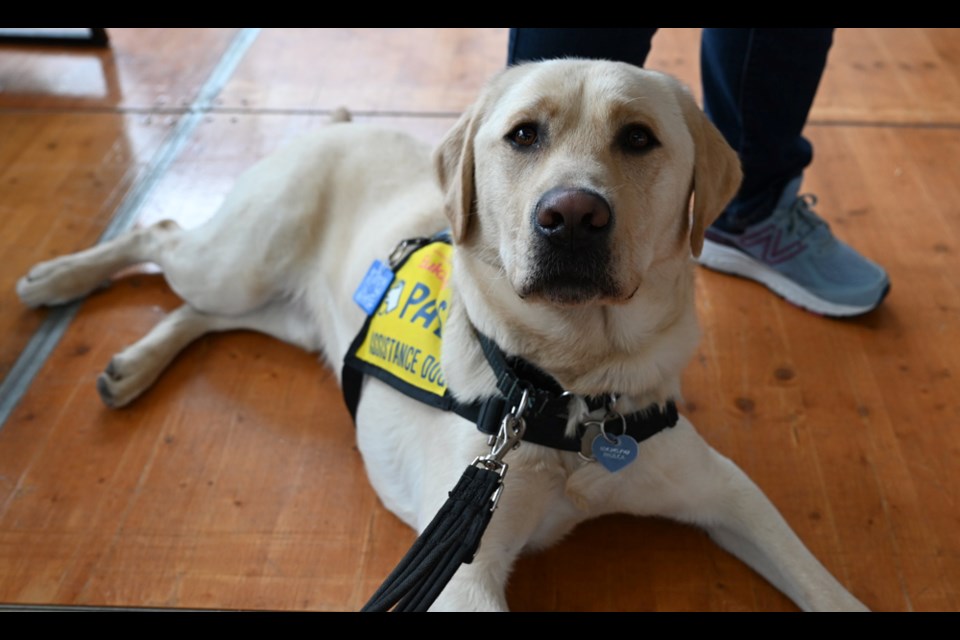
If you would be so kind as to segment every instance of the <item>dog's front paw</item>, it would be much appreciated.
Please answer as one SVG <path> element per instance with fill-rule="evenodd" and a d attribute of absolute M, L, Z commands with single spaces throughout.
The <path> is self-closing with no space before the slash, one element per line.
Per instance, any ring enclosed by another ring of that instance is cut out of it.
<path fill-rule="evenodd" d="M 127 405 L 144 392 L 157 378 L 159 371 L 149 366 L 143 366 L 124 352 L 115 356 L 97 379 L 97 390 L 104 404 L 111 408 L 119 408 Z"/>

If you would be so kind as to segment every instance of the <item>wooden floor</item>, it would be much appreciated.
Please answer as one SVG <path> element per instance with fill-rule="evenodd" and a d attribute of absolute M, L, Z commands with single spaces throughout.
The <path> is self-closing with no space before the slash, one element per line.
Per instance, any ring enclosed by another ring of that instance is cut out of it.
<path fill-rule="evenodd" d="M 323 124 L 330 110 L 346 104 L 363 119 L 390 122 L 435 142 L 506 56 L 505 29 L 383 30 L 110 29 L 110 50 L 0 45 L 0 479 L 0 604 L 351 611 L 360 608 L 415 536 L 380 505 L 368 484 L 332 374 L 309 355 L 260 335 L 241 333 L 205 337 L 189 348 L 151 391 L 127 409 L 110 411 L 99 402 L 94 380 L 113 354 L 139 337 L 178 302 L 159 276 L 146 269 L 129 274 L 80 305 L 52 311 L 24 309 L 15 298 L 14 282 L 36 261 L 87 246 L 126 227 L 171 217 L 190 227 L 211 214 L 239 171 L 284 142 Z M 807 132 L 817 151 L 805 184 L 836 233 L 888 268 L 894 288 L 880 310 L 858 320 L 834 321 L 802 312 L 751 283 L 703 271 L 697 285 L 704 340 L 685 377 L 686 412 L 713 446 L 735 460 L 767 492 L 812 551 L 869 607 L 890 612 L 960 609 L 960 186 L 960 29 L 848 29 L 839 31 Z M 556 548 L 522 559 L 509 586 L 508 601 L 515 610 L 579 611 L 794 610 L 791 603 L 697 530 L 665 521 L 612 516 L 583 526 Z M 698 91 L 698 30 L 673 30 L 657 35 L 649 66 L 677 74 Z"/>

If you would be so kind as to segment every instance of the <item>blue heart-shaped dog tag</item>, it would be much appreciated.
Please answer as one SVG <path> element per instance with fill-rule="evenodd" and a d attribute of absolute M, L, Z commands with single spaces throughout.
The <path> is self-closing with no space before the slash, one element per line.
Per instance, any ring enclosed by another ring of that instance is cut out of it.
<path fill-rule="evenodd" d="M 601 434 L 595 437 L 592 443 L 592 452 L 595 458 L 610 472 L 616 472 L 633 462 L 638 454 L 638 442 L 628 435 L 623 435 L 614 437 Z"/>

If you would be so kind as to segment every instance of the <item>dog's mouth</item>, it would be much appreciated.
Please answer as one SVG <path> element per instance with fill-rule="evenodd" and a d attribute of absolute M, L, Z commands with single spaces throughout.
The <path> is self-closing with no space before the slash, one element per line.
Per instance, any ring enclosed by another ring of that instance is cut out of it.
<path fill-rule="evenodd" d="M 622 302 L 625 294 L 610 273 L 609 259 L 605 252 L 594 250 L 581 251 L 574 255 L 563 252 L 546 250 L 537 252 L 533 262 L 536 266 L 531 274 L 517 289 L 518 296 L 526 300 L 539 300 L 561 306 L 575 306 L 599 302 Z"/>

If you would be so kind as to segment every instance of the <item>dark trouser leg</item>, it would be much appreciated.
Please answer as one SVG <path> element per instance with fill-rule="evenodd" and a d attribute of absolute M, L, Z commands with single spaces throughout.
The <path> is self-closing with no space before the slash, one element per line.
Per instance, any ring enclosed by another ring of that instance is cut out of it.
<path fill-rule="evenodd" d="M 833 29 L 705 29 L 703 33 L 701 59 L 705 111 L 739 154 L 744 168 L 744 182 L 737 196 L 715 225 L 728 231 L 736 231 L 770 214 L 786 184 L 799 176 L 812 160 L 812 145 L 801 135 L 823 71 L 833 36 Z"/>

